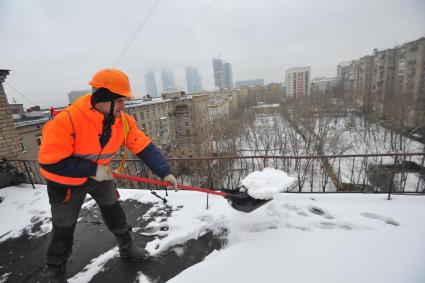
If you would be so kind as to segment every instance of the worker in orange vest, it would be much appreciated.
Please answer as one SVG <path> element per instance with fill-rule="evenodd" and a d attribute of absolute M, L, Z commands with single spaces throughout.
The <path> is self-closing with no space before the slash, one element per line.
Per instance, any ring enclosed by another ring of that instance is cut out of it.
<path fill-rule="evenodd" d="M 140 262 L 148 257 L 148 253 L 142 248 L 136 247 L 133 243 L 132 229 L 127 222 L 125 213 L 119 202 L 113 182 L 113 172 L 109 165 L 114 155 L 123 145 L 142 160 L 153 172 L 164 180 L 169 182 L 172 187 L 177 190 L 177 180 L 170 172 L 170 168 L 160 151 L 142 131 L 137 128 L 136 121 L 131 116 L 124 113 L 125 107 L 125 102 L 131 98 L 130 84 L 128 78 L 122 71 L 111 68 L 98 71 L 89 83 L 92 87 L 92 93 L 83 96 L 57 115 L 43 127 L 41 144 L 38 159 L 40 166 L 40 171 L 47 181 L 47 187 L 49 199 L 51 206 L 53 229 L 51 242 L 47 252 L 47 263 L 46 270 L 48 278 L 65 279 L 66 262 L 71 254 L 73 242 L 73 235 L 80 210 L 86 195 L 90 194 L 98 204 L 105 223 L 111 232 L 115 234 L 119 247 L 119 251 L 122 258 Z"/>

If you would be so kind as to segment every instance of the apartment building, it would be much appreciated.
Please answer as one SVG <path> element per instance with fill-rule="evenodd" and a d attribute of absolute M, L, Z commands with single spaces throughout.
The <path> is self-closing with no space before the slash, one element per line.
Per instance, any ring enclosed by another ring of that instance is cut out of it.
<path fill-rule="evenodd" d="M 247 87 L 252 86 L 260 86 L 264 85 L 264 79 L 254 79 L 250 80 L 236 81 L 235 86 L 235 88 Z"/>
<path fill-rule="evenodd" d="M 339 81 L 339 87 L 342 91 L 344 95 L 349 96 L 353 95 L 354 92 L 355 78 L 356 69 L 358 62 L 357 60 L 351 60 L 353 61 L 348 61 L 339 63 L 337 66 L 337 78 Z"/>
<path fill-rule="evenodd" d="M 223 90 L 209 92 L 209 96 L 207 108 L 208 110 L 208 118 L 210 122 L 213 122 L 228 117 L 230 113 L 230 108 L 234 91 L 230 89 L 221 89 Z"/>
<path fill-rule="evenodd" d="M 337 86 L 337 84 L 339 80 L 337 78 L 333 78 L 319 77 L 320 78 L 315 78 L 311 80 L 310 85 L 310 92 L 312 95 L 315 94 L 327 94 L 334 90 Z"/>
<path fill-rule="evenodd" d="M 398 93 L 401 98 L 409 103 L 407 110 L 405 122 L 405 126 L 411 128 L 419 127 L 423 125 L 425 120 L 425 38 L 421 38 L 415 41 L 407 43 L 398 48 L 398 52 L 397 63 L 395 73 L 394 92 Z"/>
<path fill-rule="evenodd" d="M 372 84 L 374 60 L 374 56 L 364 56 L 358 60 L 355 70 L 355 77 L 354 90 L 353 95 L 356 102 L 361 105 L 364 112 L 371 112 L 373 104 L 372 97 Z"/>
<path fill-rule="evenodd" d="M 25 159 L 32 160 L 37 160 L 38 156 L 39 146 L 41 145 L 42 129 L 43 126 L 50 118 L 49 114 L 40 112 L 38 116 L 30 116 L 25 118 L 15 119 L 14 121 L 16 129 L 20 138 L 19 143 L 21 151 Z"/>
<path fill-rule="evenodd" d="M 285 80 L 287 97 L 293 98 L 295 97 L 310 96 L 310 73 L 311 75 L 310 67 L 298 67 L 292 68 L 287 70 Z"/>
<path fill-rule="evenodd" d="M 248 105 L 257 105 L 257 102 L 264 102 L 271 103 L 276 102 L 281 100 L 282 94 L 282 85 L 278 83 L 272 83 L 265 85 L 261 85 L 246 87 L 242 87 L 236 90 L 237 99 L 239 104 L 242 108 Z"/>
<path fill-rule="evenodd" d="M 341 88 L 344 94 L 353 98 L 356 102 L 360 104 L 365 112 L 372 112 L 385 119 L 390 119 L 392 118 L 400 120 L 402 125 L 408 129 L 412 129 L 424 126 L 425 116 L 425 37 L 420 39 L 406 43 L 398 47 L 379 51 L 375 50 L 373 55 L 368 55 L 356 60 L 339 64 L 337 69 L 338 77 L 340 81 Z"/>

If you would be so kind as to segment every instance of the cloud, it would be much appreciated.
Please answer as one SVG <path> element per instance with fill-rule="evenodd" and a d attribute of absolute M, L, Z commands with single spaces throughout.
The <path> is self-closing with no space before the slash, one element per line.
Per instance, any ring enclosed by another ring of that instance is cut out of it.
<path fill-rule="evenodd" d="M 140 96 L 145 93 L 143 75 L 152 66 L 157 74 L 157 83 L 160 83 L 159 71 L 163 67 L 174 70 L 178 85 L 185 87 L 184 66 L 190 65 L 198 68 L 202 75 L 204 88 L 213 89 L 212 58 L 218 54 L 227 61 L 232 63 L 235 80 L 262 78 L 267 82 L 283 82 L 285 70 L 290 67 L 310 64 L 313 76 L 335 76 L 337 62 L 355 59 L 370 53 L 373 48 L 385 49 L 423 36 L 425 23 L 425 4 L 421 1 L 397 1 L 393 0 L 359 1 L 306 0 L 296 1 L 265 0 L 261 1 L 246 0 L 216 1 L 195 25 L 191 25 L 213 1 L 211 0 L 161 0 L 117 66 L 129 74 L 135 94 Z M 66 94 L 72 90 L 87 89 L 87 83 L 94 72 L 101 68 L 113 65 L 151 8 L 159 0 L 139 1 L 85 0 L 63 1 L 48 0 L 28 1 L 0 0 L 0 56 L 1 68 L 12 69 L 8 82 L 34 101 L 46 107 L 54 103 L 67 104 Z M 9 99 L 13 96 L 21 103 L 27 103 L 6 86 L 4 86 Z M 174 44 L 188 28 L 191 28 L 178 43 Z"/>

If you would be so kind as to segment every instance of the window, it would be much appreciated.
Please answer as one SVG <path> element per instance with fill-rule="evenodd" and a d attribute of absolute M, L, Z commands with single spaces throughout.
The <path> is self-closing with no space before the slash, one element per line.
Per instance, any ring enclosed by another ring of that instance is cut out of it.
<path fill-rule="evenodd" d="M 185 122 L 185 127 L 189 127 L 189 122 Z"/>
<path fill-rule="evenodd" d="M 141 112 L 140 115 L 141 120 L 145 119 L 144 118 L 144 112 Z"/>
<path fill-rule="evenodd" d="M 26 152 L 27 152 L 25 144 L 23 140 L 21 138 L 20 141 L 21 151 L 25 153 Z"/>
<path fill-rule="evenodd" d="M 36 138 L 38 146 L 40 146 L 42 141 L 42 137 L 43 136 L 40 135 L 36 136 Z"/>
<path fill-rule="evenodd" d="M 182 131 L 181 127 L 178 127 L 178 132 L 181 133 Z"/>
<path fill-rule="evenodd" d="M 184 119 L 188 119 L 188 114 L 184 114 Z"/>

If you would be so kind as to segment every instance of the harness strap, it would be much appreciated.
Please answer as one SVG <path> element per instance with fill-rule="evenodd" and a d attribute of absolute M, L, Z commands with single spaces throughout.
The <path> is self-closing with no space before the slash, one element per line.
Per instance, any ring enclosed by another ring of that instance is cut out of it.
<path fill-rule="evenodd" d="M 125 116 L 124 112 L 121 112 L 121 119 L 123 124 L 124 134 L 124 145 L 126 145 L 127 141 L 127 137 L 129 130 L 129 126 L 127 118 Z M 124 171 L 125 167 L 125 162 L 127 154 L 127 151 L 125 147 L 124 148 L 124 152 L 121 160 L 118 167 L 118 171 L 120 174 Z"/>

